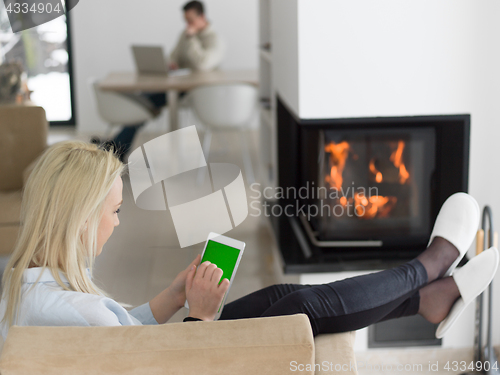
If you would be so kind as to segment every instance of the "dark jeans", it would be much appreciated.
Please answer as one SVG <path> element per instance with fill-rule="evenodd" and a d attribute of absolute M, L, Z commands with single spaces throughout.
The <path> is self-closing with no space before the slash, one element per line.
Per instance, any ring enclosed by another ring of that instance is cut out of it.
<path fill-rule="evenodd" d="M 117 146 L 118 150 L 118 155 L 123 163 L 125 156 L 129 154 L 133 141 L 137 132 L 145 123 L 138 123 L 137 125 L 127 126 L 122 129 L 111 141 Z M 152 94 L 144 93 L 142 96 L 148 99 L 154 108 L 159 109 L 166 105 L 167 102 L 165 93 L 156 93 Z"/>
<path fill-rule="evenodd" d="M 137 132 L 145 123 L 141 123 L 139 124 L 125 127 L 114 137 L 112 141 L 118 149 L 118 155 L 121 161 L 124 162 L 124 158 L 130 151 L 132 144 L 134 138 Z"/>
<path fill-rule="evenodd" d="M 164 93 L 143 93 L 141 95 L 149 100 L 155 108 L 161 108 L 167 105 L 167 101 L 166 94 Z"/>
<path fill-rule="evenodd" d="M 220 320 L 236 319 L 305 313 L 309 318 L 314 336 L 323 333 L 336 333 L 356 330 L 378 322 L 399 317 L 414 315 L 418 313 L 420 298 L 418 290 L 427 284 L 428 280 L 427 272 L 419 260 L 415 259 L 396 268 L 346 279 L 326 284 L 314 285 L 287 284 L 275 285 L 259 290 L 225 305 Z"/>

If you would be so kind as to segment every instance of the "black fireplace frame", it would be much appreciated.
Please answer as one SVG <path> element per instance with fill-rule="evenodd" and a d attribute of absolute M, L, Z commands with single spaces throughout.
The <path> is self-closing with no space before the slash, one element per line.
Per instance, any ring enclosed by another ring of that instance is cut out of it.
<path fill-rule="evenodd" d="M 436 159 L 441 158 L 442 162 L 436 166 L 435 193 L 432 197 L 432 221 L 434 221 L 439 209 L 449 195 L 459 191 L 468 192 L 470 133 L 470 114 L 449 115 L 348 118 L 320 119 L 299 119 L 287 106 L 279 96 L 277 96 L 277 145 L 278 177 L 277 186 L 285 190 L 290 187 L 300 187 L 302 182 L 303 158 L 301 144 L 304 138 L 304 132 L 323 129 L 370 128 L 379 125 L 389 128 L 404 125 L 414 128 L 422 124 L 435 127 L 436 145 Z M 387 249 L 377 250 L 362 248 L 347 252 L 326 251 L 312 244 L 307 236 L 299 218 L 287 216 L 271 217 L 272 222 L 279 245 L 285 272 L 290 273 L 321 272 L 334 272 L 350 270 L 367 270 L 388 268 L 400 264 L 413 258 L 426 248 L 422 243 L 414 246 L 408 245 L 403 253 L 397 249 Z M 284 207 L 292 202 L 286 197 L 269 203 Z"/>

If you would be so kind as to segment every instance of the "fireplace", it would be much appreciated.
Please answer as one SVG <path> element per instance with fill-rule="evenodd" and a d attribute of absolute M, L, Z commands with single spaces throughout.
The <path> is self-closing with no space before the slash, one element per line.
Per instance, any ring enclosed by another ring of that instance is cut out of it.
<path fill-rule="evenodd" d="M 470 115 L 462 115 L 306 120 L 297 119 L 281 100 L 277 97 L 278 147 L 278 197 L 273 203 L 279 207 L 280 215 L 271 215 L 283 258 L 286 272 L 303 272 L 376 269 L 387 268 L 411 259 L 425 249 L 439 208 L 448 196 L 459 191 L 467 191 L 468 179 Z"/>
<path fill-rule="evenodd" d="M 309 190 L 317 193 L 306 200 L 308 205 L 316 205 L 322 212 L 308 218 L 301 216 L 301 222 L 307 228 L 310 238 L 319 247 L 379 247 L 380 243 L 398 245 L 403 245 L 428 238 L 430 224 L 431 191 L 432 177 L 435 167 L 435 130 L 430 127 L 409 127 L 364 129 L 354 126 L 349 129 L 321 129 L 312 131 L 305 129 L 302 139 L 304 169 L 301 177 L 303 186 L 311 186 Z M 317 150 L 310 153 L 305 150 Z"/>

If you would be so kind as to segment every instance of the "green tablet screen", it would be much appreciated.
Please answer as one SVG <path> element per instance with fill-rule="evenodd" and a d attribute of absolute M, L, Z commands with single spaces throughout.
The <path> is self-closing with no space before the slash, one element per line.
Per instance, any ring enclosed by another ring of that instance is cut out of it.
<path fill-rule="evenodd" d="M 223 269 L 223 274 L 221 278 L 221 282 L 225 277 L 230 281 L 234 271 L 240 252 L 240 250 L 218 242 L 212 240 L 208 240 L 208 241 L 201 263 L 208 261 L 215 264 L 219 268 Z"/>

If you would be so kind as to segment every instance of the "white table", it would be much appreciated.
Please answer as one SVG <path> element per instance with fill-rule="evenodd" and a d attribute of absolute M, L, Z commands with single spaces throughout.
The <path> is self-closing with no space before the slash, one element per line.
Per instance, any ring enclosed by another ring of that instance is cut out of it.
<path fill-rule="evenodd" d="M 218 70 L 209 72 L 194 72 L 187 75 L 180 76 L 144 75 L 133 72 L 111 72 L 103 79 L 99 81 L 99 88 L 104 91 L 111 91 L 124 93 L 139 92 L 155 93 L 166 92 L 168 100 L 169 114 L 169 121 L 171 131 L 178 129 L 178 96 L 180 92 L 188 91 L 200 86 L 213 84 L 236 83 L 246 83 L 258 86 L 258 74 L 257 70 Z"/>

